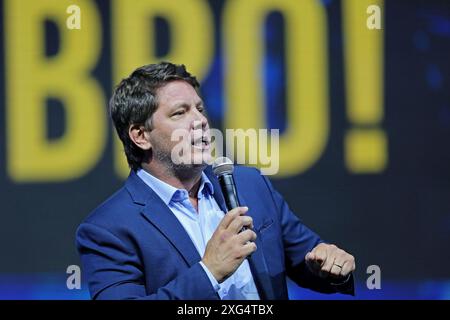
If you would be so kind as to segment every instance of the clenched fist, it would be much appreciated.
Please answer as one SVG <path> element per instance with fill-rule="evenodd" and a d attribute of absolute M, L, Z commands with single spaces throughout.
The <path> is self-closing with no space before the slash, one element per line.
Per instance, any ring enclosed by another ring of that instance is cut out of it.
<path fill-rule="evenodd" d="M 332 244 L 321 243 L 312 250 L 306 254 L 305 259 L 307 265 L 312 273 L 322 278 L 330 278 L 338 281 L 346 278 L 351 272 L 355 270 L 355 261 L 354 257 L 345 251 Z"/>

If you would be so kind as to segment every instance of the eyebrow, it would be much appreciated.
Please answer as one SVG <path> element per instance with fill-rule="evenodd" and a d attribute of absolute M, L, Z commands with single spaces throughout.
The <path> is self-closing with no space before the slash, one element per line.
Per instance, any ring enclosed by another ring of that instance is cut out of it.
<path fill-rule="evenodd" d="M 189 108 L 190 106 L 190 105 L 184 102 L 180 102 L 182 103 L 175 104 L 171 109 L 172 111 L 177 109 L 181 107 L 184 108 Z M 203 106 L 204 103 L 201 99 L 200 101 L 196 103 L 195 107 Z"/>

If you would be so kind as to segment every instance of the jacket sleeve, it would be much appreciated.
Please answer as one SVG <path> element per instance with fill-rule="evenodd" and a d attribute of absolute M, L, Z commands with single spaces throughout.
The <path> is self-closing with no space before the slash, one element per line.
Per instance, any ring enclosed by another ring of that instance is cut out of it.
<path fill-rule="evenodd" d="M 267 178 L 262 176 L 269 189 L 278 212 L 282 235 L 285 257 L 285 262 L 287 274 L 290 278 L 300 286 L 324 293 L 335 293 L 337 292 L 354 295 L 354 291 L 353 274 L 347 280 L 342 283 L 337 285 L 332 283 L 326 279 L 321 278 L 311 273 L 305 262 L 305 255 L 321 242 L 324 242 L 317 234 L 303 224 L 299 218 L 292 212 L 284 199 L 275 189 Z"/>
<path fill-rule="evenodd" d="M 91 223 L 81 223 L 77 231 L 76 238 L 77 248 L 80 254 L 83 267 L 83 275 L 87 278 L 92 299 L 115 299 L 172 300 L 185 300 L 200 299 L 207 300 L 219 298 L 202 266 L 198 262 L 155 292 L 146 292 L 144 280 L 144 274 L 140 260 L 135 251 L 128 248 L 122 240 L 106 229 Z"/>

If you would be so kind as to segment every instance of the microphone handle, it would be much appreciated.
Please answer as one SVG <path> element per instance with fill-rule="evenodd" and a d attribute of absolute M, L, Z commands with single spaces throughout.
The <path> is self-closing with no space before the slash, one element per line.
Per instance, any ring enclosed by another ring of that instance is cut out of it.
<path fill-rule="evenodd" d="M 221 187 L 223 195 L 224 195 L 225 203 L 228 210 L 229 211 L 235 208 L 240 206 L 240 204 L 238 199 L 234 181 L 233 176 L 232 174 L 223 174 L 218 177 L 219 183 Z"/>
<path fill-rule="evenodd" d="M 224 196 L 226 206 L 228 211 L 240 206 L 239 200 L 238 199 L 234 181 L 233 176 L 232 174 L 223 174 L 219 176 L 218 177 L 219 183 L 221 187 L 222 192 Z M 239 231 L 242 232 L 248 229 L 245 226 Z M 246 258 L 251 258 L 251 253 L 250 255 Z"/>

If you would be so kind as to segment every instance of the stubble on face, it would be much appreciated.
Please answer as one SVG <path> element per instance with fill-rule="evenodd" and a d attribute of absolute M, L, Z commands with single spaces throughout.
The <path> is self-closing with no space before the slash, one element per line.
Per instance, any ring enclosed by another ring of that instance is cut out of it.
<path fill-rule="evenodd" d="M 198 175 L 208 165 L 203 161 L 185 161 L 187 162 L 174 161 L 172 150 L 179 143 L 184 144 L 183 152 L 190 152 L 181 156 L 199 157 L 208 159 L 209 149 L 200 151 L 191 144 L 191 135 L 194 130 L 202 130 L 202 135 L 209 131 L 209 127 L 205 116 L 199 114 L 198 105 L 203 109 L 203 103 L 194 88 L 184 81 L 173 81 L 157 90 L 157 96 L 159 106 L 152 118 L 152 129 L 149 133 L 149 137 L 152 147 L 149 153 L 150 161 L 167 175 L 173 175 L 185 178 L 191 175 Z M 185 131 L 184 141 L 174 141 L 172 136 L 175 130 L 181 130 Z M 203 125 L 199 128 L 191 126 L 197 118 L 203 119 Z M 183 111 L 181 115 L 176 115 L 179 110 Z M 176 107 L 181 105 L 185 107 Z"/>

